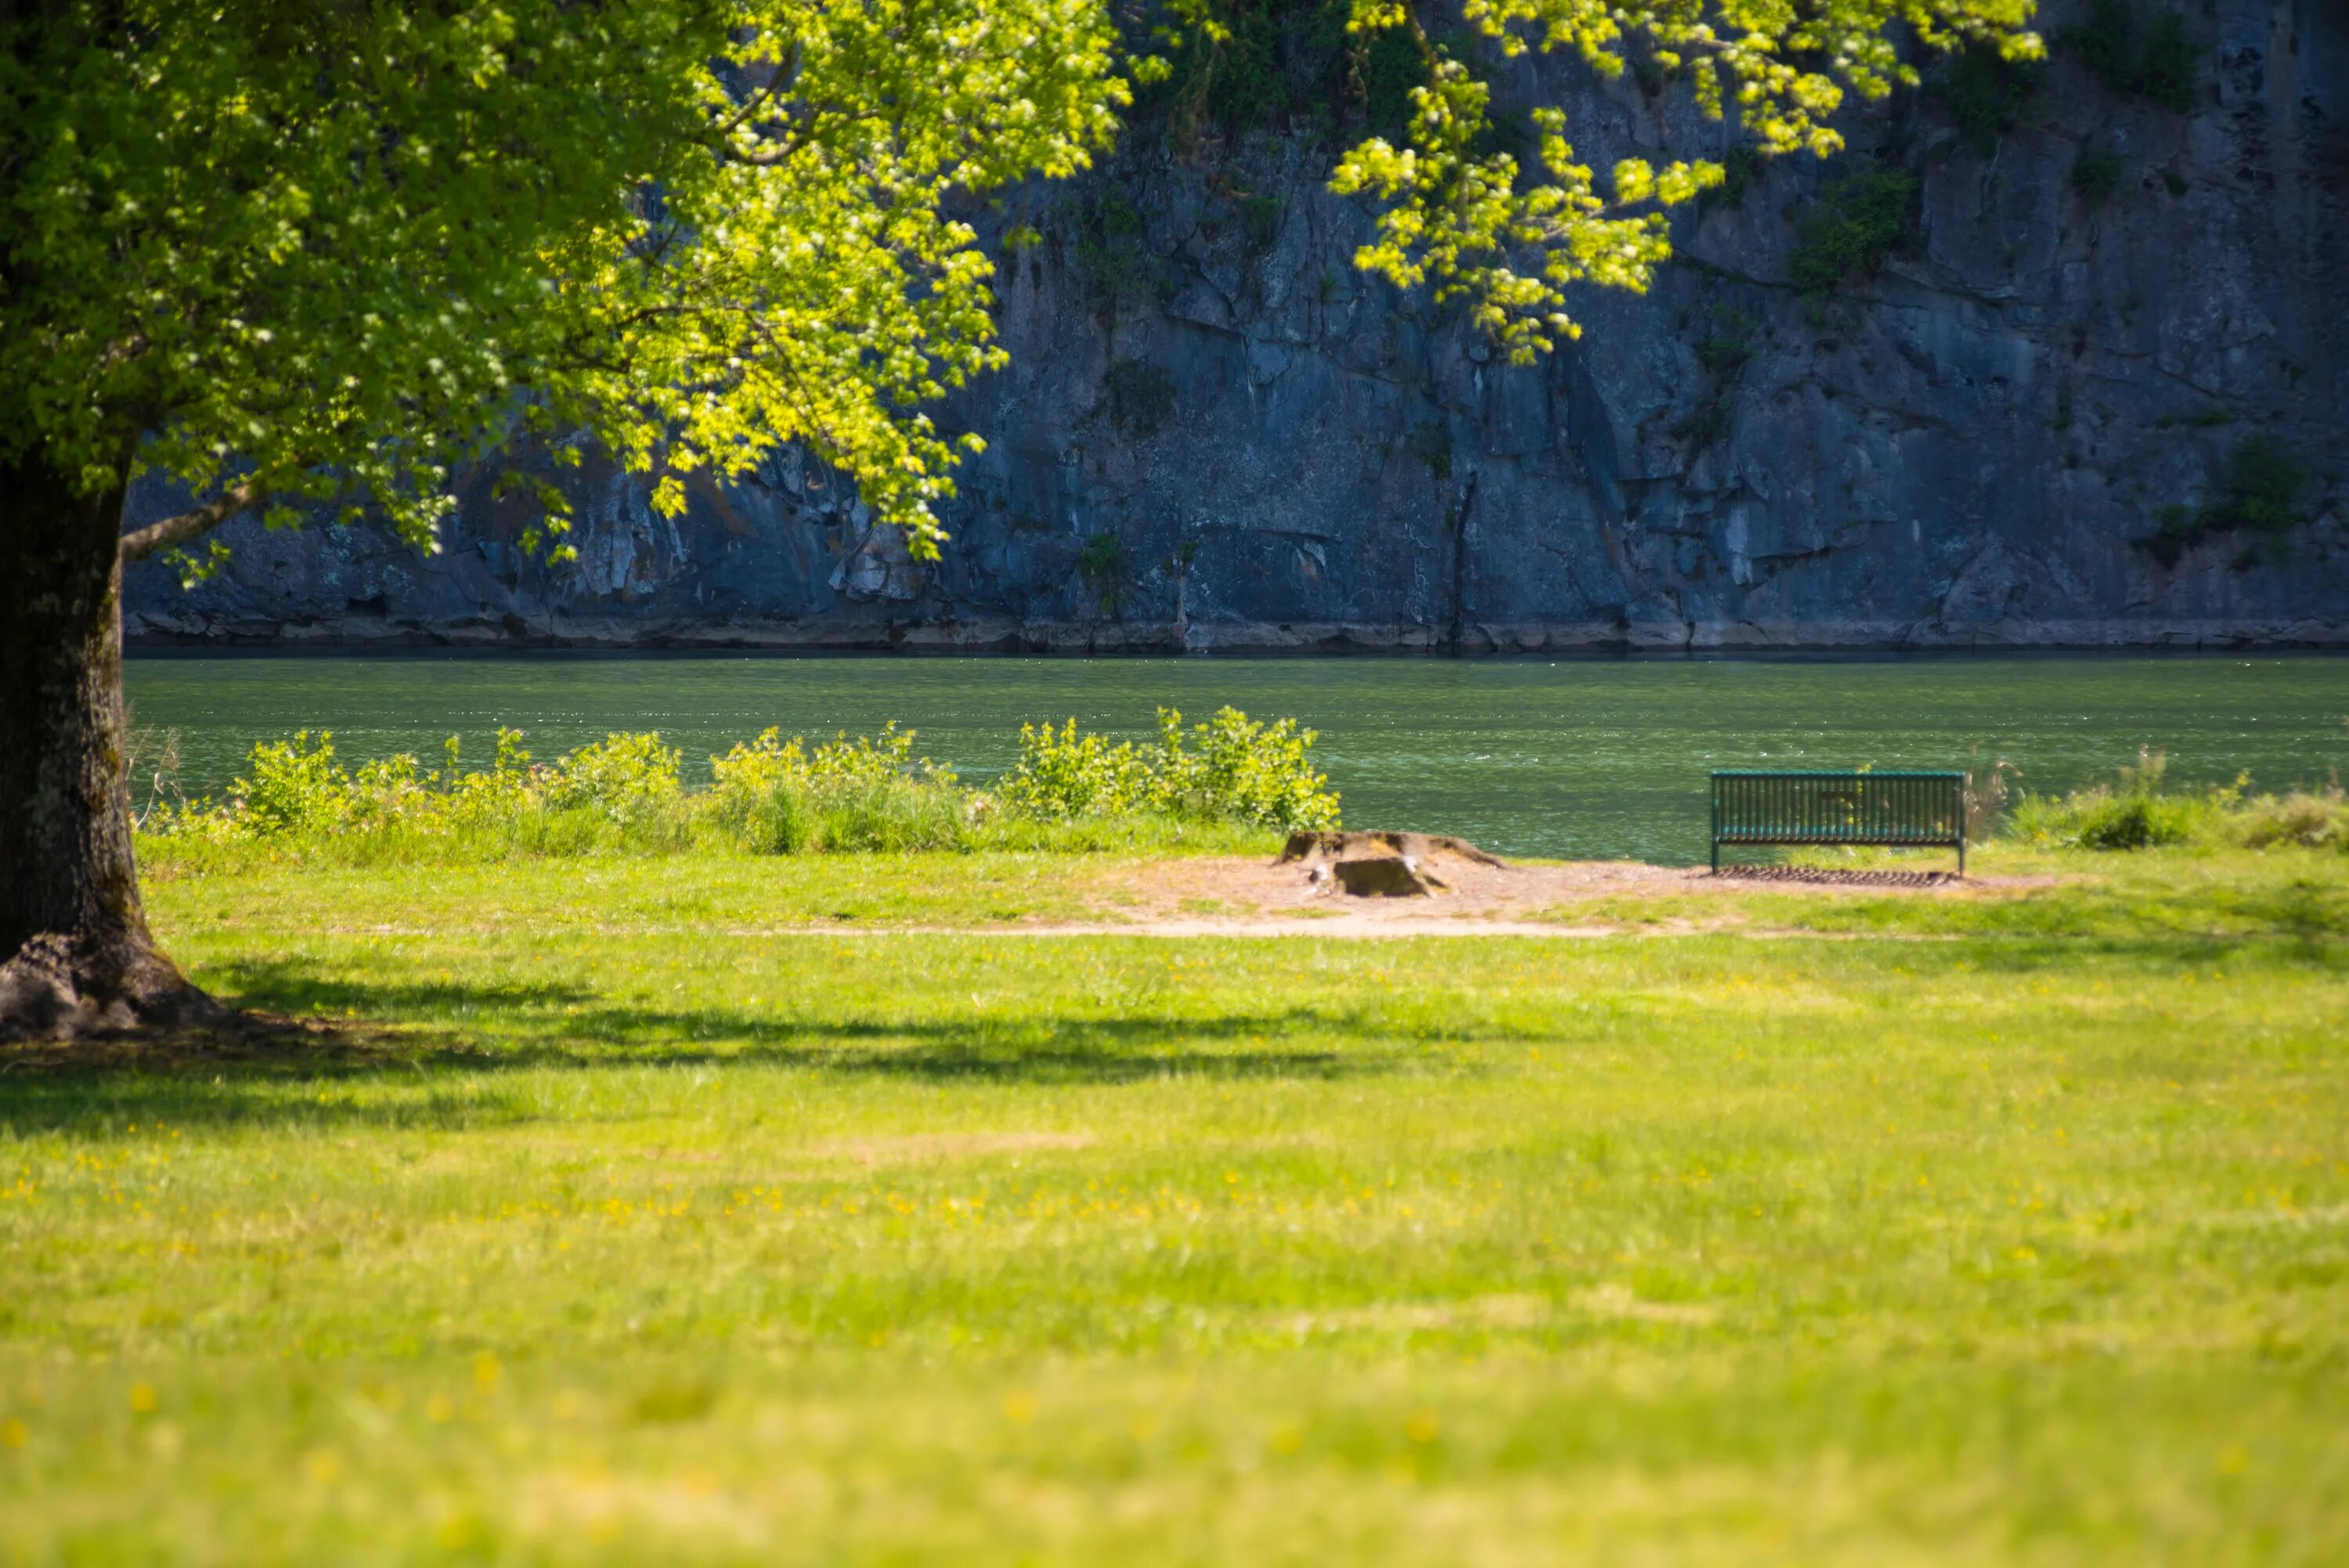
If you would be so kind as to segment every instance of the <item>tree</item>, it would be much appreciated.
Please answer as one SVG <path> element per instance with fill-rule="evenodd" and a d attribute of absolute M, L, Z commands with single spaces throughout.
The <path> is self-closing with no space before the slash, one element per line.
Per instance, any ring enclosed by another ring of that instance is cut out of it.
<path fill-rule="evenodd" d="M 742 472 L 785 441 L 802 441 L 854 476 L 874 510 L 928 544 L 957 450 L 919 407 L 1001 357 L 990 340 L 988 263 L 951 202 L 1030 175 L 1071 173 L 1107 142 L 1126 97 L 1104 8 L 1081 0 L 0 0 L 0 1028 L 54 1034 L 214 1015 L 148 935 L 131 853 L 119 701 L 119 565 L 157 550 L 189 553 L 212 526 L 255 506 L 289 523 L 298 504 L 373 505 L 428 550 L 453 463 L 529 428 L 577 457 L 574 431 L 600 439 L 678 508 L 683 471 Z M 187 511 L 123 537 L 120 503 L 131 479 L 151 469 L 186 488 Z M 563 497 L 547 485 L 548 548 L 560 550 Z"/>
<path fill-rule="evenodd" d="M 1600 77 L 1614 79 L 1634 60 L 1661 76 L 1685 78 L 1702 109 L 1717 120 L 1734 108 L 1743 133 L 1765 155 L 1807 150 L 1824 159 L 1843 148 L 1843 137 L 1828 121 L 1850 91 L 1872 101 L 1920 79 L 1898 46 L 1899 31 L 1935 51 L 1980 44 L 2012 60 L 2041 57 L 2042 41 L 2027 29 L 2037 0 L 1349 0 L 1348 31 L 1361 37 L 1407 36 L 1423 68 L 1402 146 L 1373 136 L 1340 158 L 1331 189 L 1382 201 L 1377 240 L 1357 252 L 1356 264 L 1405 288 L 1432 282 L 1438 298 L 1464 300 L 1472 321 L 1517 363 L 1528 363 L 1581 331 L 1568 311 L 1569 289 L 1586 284 L 1642 292 L 1671 252 L 1667 210 L 1722 183 L 1725 170 L 1715 160 L 1619 161 L 1604 191 L 1593 170 L 1577 162 L 1562 108 L 1537 106 L 1528 116 L 1539 145 L 1537 170 L 1495 144 L 1489 86 L 1475 73 L 1477 52 L 1511 62 L 1529 53 L 1570 53 Z M 1176 24 L 1161 34 L 1172 47 L 1215 46 L 1230 33 L 1223 18 L 1235 0 L 1170 0 Z M 1467 35 L 1440 35 L 1429 23 L 1457 15 Z"/>
<path fill-rule="evenodd" d="M 200 575 L 203 535 L 246 509 L 291 524 L 305 507 L 373 508 L 429 550 L 454 465 L 529 430 L 573 461 L 590 438 L 656 480 L 655 505 L 679 510 L 684 472 L 744 473 L 788 441 L 827 458 L 927 558 L 958 451 L 920 405 L 994 365 L 988 260 L 955 204 L 1030 176 L 1071 174 L 1105 146 L 1129 98 L 1110 0 L 0 0 L 0 1034 L 202 1018 L 213 1012 L 147 934 L 131 851 L 119 695 L 119 566 L 160 550 Z M 1579 283 L 1640 288 L 1669 253 L 1665 209 L 1722 179 L 1717 164 L 1620 162 L 1606 195 L 1567 143 L 1562 112 L 1539 109 L 1540 170 L 1490 149 L 1488 89 L 1420 0 L 1344 0 L 1356 36 L 1405 36 L 1423 68 L 1402 146 L 1373 138 L 1340 160 L 1332 184 L 1384 203 L 1361 267 L 1468 301 L 1474 322 L 1522 360 L 1576 333 L 1566 292 Z M 1840 145 L 1826 120 L 1847 88 L 1874 98 L 1915 77 L 1893 35 L 2036 55 L 2027 0 L 1465 0 L 1457 12 L 1487 56 L 1567 49 L 1612 77 L 1630 55 L 1690 80 L 1699 101 L 1774 152 Z M 1227 0 L 1164 0 L 1133 77 L 1165 75 L 1164 51 L 1217 46 Z M 121 498 L 146 469 L 185 489 L 185 512 L 124 535 Z M 548 525 L 530 544 L 561 552 L 565 503 L 553 485 L 534 487 Z"/>

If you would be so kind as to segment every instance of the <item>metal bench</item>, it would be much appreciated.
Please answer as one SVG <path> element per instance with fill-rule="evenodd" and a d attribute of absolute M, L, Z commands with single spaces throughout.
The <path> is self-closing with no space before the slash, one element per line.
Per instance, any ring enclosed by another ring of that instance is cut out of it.
<path fill-rule="evenodd" d="M 1774 845 L 1858 845 L 1956 849 L 1959 875 L 1963 875 L 1966 840 L 1965 775 L 1958 771 L 1901 772 L 1795 772 L 1731 770 L 1712 772 L 1713 871 L 1719 872 L 1723 846 Z"/>

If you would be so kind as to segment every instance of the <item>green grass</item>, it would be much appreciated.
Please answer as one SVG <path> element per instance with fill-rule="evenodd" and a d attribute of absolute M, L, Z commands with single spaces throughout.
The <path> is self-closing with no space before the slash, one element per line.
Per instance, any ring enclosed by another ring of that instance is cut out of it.
<path fill-rule="evenodd" d="M 1695 895 L 1712 934 L 1350 941 L 1019 936 L 1018 925 L 1094 907 L 1105 863 L 1045 854 L 645 859 L 342 869 L 262 862 L 155 882 L 157 924 L 202 982 L 254 1006 L 347 1022 L 311 1056 L 57 1071 L 19 1052 L 0 1071 L 0 1563 L 2329 1563 L 2349 1554 L 2349 964 L 2337 851 L 1990 853 L 1984 867 L 2072 879 L 1980 899 L 1808 898 L 1779 888 Z M 846 913 L 858 934 L 787 934 Z M 1001 920 L 1013 935 L 921 932 Z"/>

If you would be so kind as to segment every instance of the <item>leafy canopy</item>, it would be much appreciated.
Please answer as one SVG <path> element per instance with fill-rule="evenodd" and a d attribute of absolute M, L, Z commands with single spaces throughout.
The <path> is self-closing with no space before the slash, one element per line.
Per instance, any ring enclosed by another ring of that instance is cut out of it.
<path fill-rule="evenodd" d="M 1342 156 L 1332 188 L 1384 199 L 1376 241 L 1357 253 L 1357 264 L 1405 287 L 1433 280 L 1440 297 L 1464 297 L 1475 322 L 1521 364 L 1580 334 L 1567 308 L 1568 288 L 1582 282 L 1643 292 L 1656 266 L 1671 255 L 1666 210 L 1722 183 L 1725 170 L 1718 161 L 1618 161 L 1603 191 L 1596 172 L 1578 161 L 1558 108 L 1533 109 L 1539 168 L 1529 170 L 1493 142 L 1489 87 L 1423 26 L 1424 0 L 1353 0 L 1350 27 L 1359 32 L 1408 31 L 1427 61 L 1429 82 L 1413 92 L 1413 112 L 1404 147 L 1373 137 Z M 1936 50 L 1975 43 L 2012 60 L 2040 58 L 2044 46 L 2027 28 L 2036 0 L 1465 0 L 1461 12 L 1486 52 L 1512 61 L 1530 52 L 1573 54 L 1604 77 L 1618 77 L 1632 57 L 1688 79 L 1702 109 L 1718 119 L 1733 105 L 1744 132 L 1764 152 L 1831 154 L 1844 144 L 1828 120 L 1850 91 L 1873 100 L 1920 78 L 1895 47 L 1896 24 Z M 1195 26 L 1212 26 L 1213 0 L 1182 0 Z"/>
<path fill-rule="evenodd" d="M 746 473 L 783 443 L 801 442 L 854 477 L 866 501 L 931 556 L 957 454 L 979 443 L 938 432 L 920 406 L 1003 359 L 992 338 L 990 269 L 961 204 L 1021 179 L 1076 172 L 1109 143 L 1133 77 L 1164 78 L 1164 54 L 1123 59 L 1109 0 L 54 0 L 0 11 L 0 461 L 40 460 L 102 490 L 152 467 L 215 500 L 129 542 L 136 550 L 182 541 L 255 500 L 290 522 L 295 500 L 378 501 L 405 535 L 429 549 L 455 465 L 532 431 L 571 463 L 593 438 L 656 482 L 657 507 L 683 508 L 682 475 Z M 1348 29 L 1384 46 L 1403 37 L 1423 65 L 1402 146 L 1374 136 L 1340 158 L 1332 187 L 1384 203 L 1361 267 L 1469 301 L 1475 322 L 1522 362 L 1578 334 L 1566 292 L 1579 282 L 1640 290 L 1669 252 L 1665 210 L 1722 182 L 1716 162 L 1623 160 L 1606 182 L 1576 160 L 1560 109 L 1537 108 L 1537 168 L 1491 149 L 1489 88 L 1409 0 L 1349 0 Z M 1491 57 L 1567 51 L 1610 77 L 1631 57 L 1690 80 L 1699 103 L 1772 153 L 1839 147 L 1828 119 L 1848 90 L 1874 98 L 1917 77 L 1894 48 L 1896 25 L 1933 48 L 1974 44 L 2016 60 L 2041 53 L 2023 0 L 1465 0 L 1471 49 Z M 1228 0 L 1165 0 L 1159 44 L 1216 35 Z M 531 484 L 559 531 L 566 505 L 554 485 Z"/>
<path fill-rule="evenodd" d="M 657 503 L 681 507 L 680 473 L 743 473 L 782 442 L 802 441 L 855 475 L 874 509 L 927 541 L 956 453 L 917 406 L 1001 358 L 991 340 L 988 262 L 949 201 L 1030 176 L 1079 170 L 1108 141 L 1127 89 L 1112 68 L 1114 32 L 1097 0 L 67 0 L 0 16 L 0 459 L 36 456 L 102 490 L 151 466 L 199 490 L 219 481 L 273 499 L 373 496 L 409 538 L 429 546 L 453 464 L 532 428 L 577 458 L 576 432 L 598 437 L 633 469 L 661 472 Z"/>

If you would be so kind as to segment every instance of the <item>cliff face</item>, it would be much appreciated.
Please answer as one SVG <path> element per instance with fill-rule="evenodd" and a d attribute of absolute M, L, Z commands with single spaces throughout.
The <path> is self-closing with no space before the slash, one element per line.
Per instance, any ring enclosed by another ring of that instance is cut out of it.
<path fill-rule="evenodd" d="M 604 469 L 576 479 L 578 562 L 545 568 L 516 549 L 525 519 L 472 475 L 440 554 L 426 558 L 371 527 L 226 531 L 235 558 L 213 582 L 187 593 L 158 565 L 131 573 L 127 629 L 145 641 L 423 641 L 1009 648 L 1557 648 L 1614 646 L 2348 644 L 2349 337 L 2349 8 L 2332 0 L 2189 0 L 2197 74 L 2186 113 L 2101 83 L 2076 49 L 2058 49 L 2036 93 L 2018 104 L 1959 82 L 1847 118 L 1853 150 L 1836 163 L 1778 160 L 1678 225 L 1679 258 L 1647 297 L 1588 294 L 1583 340 L 1530 369 L 1496 362 L 1450 313 L 1354 272 L 1368 214 L 1324 191 L 1329 152 L 1299 135 L 1195 147 L 1178 159 L 1140 136 L 1099 179 L 1023 197 L 1044 243 L 1003 262 L 1000 323 L 1012 366 L 961 395 L 941 421 L 988 438 L 962 475 L 945 561 L 916 564 L 820 465 L 792 458 L 740 486 L 700 484 L 677 523 L 650 512 L 644 485 Z M 1584 161 L 1725 146 L 1678 93 L 1525 68 L 1501 92 L 1563 91 Z M 1900 234 L 1880 269 L 1823 294 L 1795 285 L 1824 191 L 1857 170 L 1885 170 Z M 2227 497 L 2277 493 L 2296 460 L 2309 474 L 2280 530 Z M 2042 15 L 2050 34 L 2084 15 L 2060 4 Z"/>

